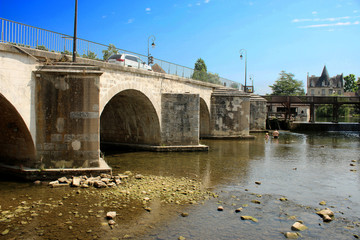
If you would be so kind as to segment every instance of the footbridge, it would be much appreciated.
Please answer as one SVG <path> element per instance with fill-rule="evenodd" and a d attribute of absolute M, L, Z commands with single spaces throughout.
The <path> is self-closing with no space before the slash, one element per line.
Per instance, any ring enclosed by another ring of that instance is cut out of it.
<path fill-rule="evenodd" d="M 58 175 L 112 171 L 101 158 L 100 144 L 135 146 L 155 151 L 206 151 L 208 147 L 200 144 L 200 138 L 240 138 L 249 137 L 250 130 L 264 130 L 266 118 L 266 100 L 262 97 L 218 85 L 163 73 L 125 67 L 100 61 L 77 57 L 77 63 L 70 62 L 67 57 L 58 53 L 0 43 L 0 108 L 1 112 L 0 155 L 1 168 L 27 178 L 51 178 Z"/>
<path fill-rule="evenodd" d="M 310 118 L 309 122 L 315 123 L 315 109 L 316 105 L 322 105 L 327 104 L 333 106 L 333 122 L 337 124 L 339 115 L 338 111 L 341 105 L 356 105 L 360 110 L 360 96 L 346 97 L 348 96 L 276 96 L 269 95 L 265 96 L 261 96 L 267 100 L 267 105 L 271 107 L 271 104 L 282 104 L 285 109 L 285 120 L 289 120 L 291 115 L 291 106 L 293 105 L 300 106 L 298 105 L 310 106 Z"/>

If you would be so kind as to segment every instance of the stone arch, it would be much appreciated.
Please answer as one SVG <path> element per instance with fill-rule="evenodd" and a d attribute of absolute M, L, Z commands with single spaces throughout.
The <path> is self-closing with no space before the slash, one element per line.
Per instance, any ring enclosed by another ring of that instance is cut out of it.
<path fill-rule="evenodd" d="M 203 98 L 200 98 L 200 138 L 205 137 L 210 135 L 210 113 L 206 103 Z"/>
<path fill-rule="evenodd" d="M 19 166 L 34 167 L 35 161 L 35 154 L 36 156 L 35 146 L 30 132 L 22 117 L 13 105 L 0 93 L 0 110 L 2 114 L 0 116 L 0 163 L 13 166 Z"/>
<path fill-rule="evenodd" d="M 159 119 L 153 104 L 145 94 L 137 90 L 131 89 L 127 89 L 116 94 L 104 107 L 100 117 L 100 141 L 103 143 L 118 144 L 116 143 L 136 144 L 159 145 L 161 140 Z"/>

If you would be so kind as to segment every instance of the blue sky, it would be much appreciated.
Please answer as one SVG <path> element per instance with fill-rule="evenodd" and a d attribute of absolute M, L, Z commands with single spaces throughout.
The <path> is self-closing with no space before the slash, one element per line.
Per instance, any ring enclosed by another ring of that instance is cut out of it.
<path fill-rule="evenodd" d="M 306 73 L 319 76 L 325 64 L 331 76 L 342 73 L 346 75 L 352 73 L 360 78 L 360 0 L 243 0 L 106 0 L 102 1 L 88 0 L 78 0 L 78 37 L 107 45 L 111 43 L 120 48 L 147 55 L 147 38 L 154 34 L 156 38 L 156 48 L 150 51 L 154 57 L 192 68 L 199 57 L 205 60 L 208 70 L 221 76 L 244 84 L 244 61 L 239 58 L 239 49 L 247 49 L 247 62 L 248 84 L 250 75 L 254 76 L 255 92 L 259 94 L 271 93 L 269 86 L 275 82 L 282 70 L 295 74 L 295 78 L 304 82 L 306 92 Z M 73 35 L 74 13 L 74 0 L 53 1 L 37 0 L 0 0 L 0 17 L 65 34 Z"/>

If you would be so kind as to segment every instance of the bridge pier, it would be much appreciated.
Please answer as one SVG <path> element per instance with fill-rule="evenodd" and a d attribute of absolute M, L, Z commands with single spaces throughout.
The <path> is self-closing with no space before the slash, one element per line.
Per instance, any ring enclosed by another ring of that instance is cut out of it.
<path fill-rule="evenodd" d="M 238 91 L 221 90 L 217 90 L 212 93 L 211 100 L 211 119 L 210 124 L 211 134 L 210 138 L 224 138 L 222 139 L 230 138 L 254 138 L 249 135 L 250 117 L 250 94 L 245 93 Z"/>
<path fill-rule="evenodd" d="M 45 171 L 49 169 L 60 169 L 69 171 L 104 172 L 110 172 L 111 170 L 100 158 L 99 121 L 99 78 L 102 73 L 98 67 L 68 63 L 66 64 L 46 65 L 35 72 L 36 78 L 35 94 L 36 132 L 36 168 Z"/>

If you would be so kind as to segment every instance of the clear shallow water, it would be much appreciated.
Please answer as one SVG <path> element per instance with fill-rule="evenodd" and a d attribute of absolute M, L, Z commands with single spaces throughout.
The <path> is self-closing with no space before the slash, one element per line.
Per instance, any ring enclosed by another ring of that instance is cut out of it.
<path fill-rule="evenodd" d="M 32 221 L 32 228 L 24 228 L 20 223 L 10 226 L 11 233 L 16 232 L 21 240 L 34 235 L 33 227 L 52 231 L 40 237 L 38 231 L 33 239 L 61 239 L 65 236 L 75 236 L 79 239 L 119 239 L 125 235 L 119 228 L 129 229 L 134 239 L 177 239 L 180 235 L 190 239 L 284 239 L 282 232 L 291 231 L 291 225 L 297 220 L 302 220 L 309 229 L 301 233 L 304 239 L 354 239 L 354 234 L 360 235 L 360 140 L 359 133 L 343 132 L 333 132 L 305 134 L 281 132 L 278 140 L 265 141 L 264 134 L 256 134 L 256 140 L 209 140 L 201 142 L 210 146 L 210 152 L 178 153 L 153 153 L 145 152 L 115 153 L 105 152 L 107 162 L 113 169 L 114 175 L 128 170 L 145 175 L 152 175 L 196 178 L 201 180 L 206 187 L 218 193 L 220 197 L 199 204 L 186 206 L 165 206 L 153 204 L 151 213 L 145 213 L 133 208 L 124 207 L 118 229 L 111 230 L 102 225 L 102 220 L 93 216 L 74 218 L 71 214 L 63 220 L 68 212 L 86 211 L 90 208 L 96 211 L 107 211 L 111 208 L 93 206 L 93 202 L 100 202 L 102 195 L 97 199 L 90 199 L 72 189 L 50 189 L 45 186 L 35 186 L 25 183 L 1 182 L 0 195 L 0 204 L 4 211 L 9 204 L 31 197 L 31 201 L 38 199 L 57 204 L 64 194 L 71 194 L 61 207 L 63 218 L 53 217 L 60 212 L 60 207 L 49 210 L 49 216 Z M 316 208 L 325 208 L 318 203 L 323 200 L 327 202 L 326 206 L 335 211 L 335 220 L 326 224 L 316 214 Z M 256 217 L 260 222 L 243 221 L 239 218 L 242 214 Z M 0 221 L 0 232 L 9 226 Z M 92 233 L 86 233 L 84 226 L 92 226 Z M 72 231 L 64 222 L 72 220 Z M 180 212 L 189 212 L 189 217 L 181 217 Z M 243 207 L 243 211 L 237 214 L 234 210 L 239 207 Z M 216 211 L 219 205 L 224 206 L 224 211 Z M 286 197 L 288 202 L 279 201 L 279 197 Z M 60 231 L 55 231 L 53 226 L 60 225 Z M 251 200 L 258 200 L 261 204 L 254 204 Z M 254 181 L 260 181 L 262 185 L 257 185 Z"/>

